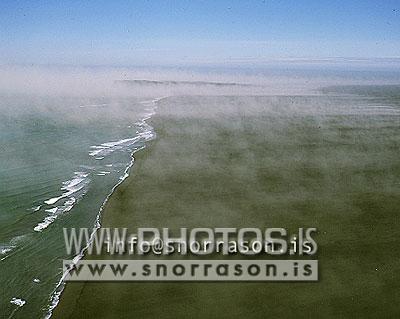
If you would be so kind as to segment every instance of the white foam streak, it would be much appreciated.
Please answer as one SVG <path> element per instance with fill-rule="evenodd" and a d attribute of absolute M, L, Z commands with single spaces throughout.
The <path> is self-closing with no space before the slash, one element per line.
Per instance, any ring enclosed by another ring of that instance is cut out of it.
<path fill-rule="evenodd" d="M 110 193 L 108 194 L 100 208 L 95 221 L 94 231 L 93 231 L 87 244 L 78 255 L 73 258 L 72 262 L 75 264 L 84 257 L 85 252 L 92 242 L 95 234 L 97 230 L 101 227 L 100 221 L 102 212 L 111 195 L 113 194 L 115 190 L 129 175 L 130 170 L 134 163 L 134 157 L 132 156 L 130 162 L 125 169 L 123 176 L 121 176 L 118 182 L 112 189 Z M 67 276 L 68 272 L 64 272 L 60 280 L 54 290 L 51 299 L 51 303 L 49 307 L 48 312 L 45 319 L 49 319 L 52 315 L 53 311 L 58 304 L 60 299 L 61 294 L 64 288 L 64 278 Z M 145 119 L 140 122 L 143 127 L 146 127 L 146 135 L 145 142 L 156 136 L 153 132 L 153 128 L 145 122 Z M 159 100 L 166 98 L 162 97 L 150 101 L 152 105 L 152 114 L 155 114 L 156 104 Z M 144 148 L 144 146 L 133 151 L 133 153 Z M 102 146 L 97 149 L 102 150 L 106 143 L 101 145 Z M 149 102 L 149 101 L 143 101 L 141 104 Z M 112 163 L 105 166 L 112 166 Z M 140 132 L 143 134 L 145 132 Z"/>
<path fill-rule="evenodd" d="M 133 138 L 122 139 L 122 140 L 104 143 L 98 146 L 91 146 L 91 148 L 96 149 L 88 153 L 91 156 L 99 156 L 99 155 L 103 158 L 117 150 L 123 149 L 124 147 L 128 147 L 136 143 L 140 138 L 140 136 L 137 136 Z"/>
<path fill-rule="evenodd" d="M 26 301 L 20 298 L 17 298 L 15 297 L 11 299 L 10 303 L 13 304 L 17 305 L 17 306 L 21 307 L 25 305 Z"/>
<path fill-rule="evenodd" d="M 51 224 L 57 219 L 60 214 L 70 211 L 79 198 L 83 196 L 86 192 L 90 179 L 88 178 L 89 174 L 85 172 L 75 172 L 73 178 L 62 183 L 61 191 L 65 192 L 60 196 L 49 199 L 43 202 L 48 205 L 53 205 L 63 198 L 68 198 L 63 205 L 57 207 L 53 207 L 45 210 L 45 212 L 49 213 L 43 220 L 34 227 L 34 231 L 40 232 L 47 228 Z M 77 196 L 70 196 L 77 193 L 80 192 Z"/>
<path fill-rule="evenodd" d="M 61 188 L 62 191 L 67 191 L 60 196 L 49 199 L 43 202 L 46 204 L 49 205 L 53 205 L 61 199 L 67 197 L 68 197 L 74 193 L 79 191 L 85 187 L 87 185 L 88 181 L 86 178 L 88 177 L 88 173 L 82 172 L 75 172 L 75 176 L 76 177 L 71 180 L 66 181 L 62 183 L 63 185 Z"/>
<path fill-rule="evenodd" d="M 83 105 L 79 105 L 80 108 L 91 107 L 101 107 L 109 105 L 108 103 L 104 103 L 102 104 L 93 104 Z"/>
<path fill-rule="evenodd" d="M 0 255 L 4 255 L 13 250 L 16 246 L 2 246 L 0 249 Z"/>

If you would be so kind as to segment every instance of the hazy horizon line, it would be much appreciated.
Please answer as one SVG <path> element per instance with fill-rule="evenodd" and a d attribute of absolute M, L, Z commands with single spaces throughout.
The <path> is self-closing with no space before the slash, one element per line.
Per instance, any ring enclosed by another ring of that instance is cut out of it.
<path fill-rule="evenodd" d="M 219 67 L 241 67 L 252 66 L 256 67 L 271 66 L 275 63 L 277 66 L 286 64 L 294 66 L 324 66 L 324 64 L 328 66 L 338 66 L 342 64 L 358 66 L 396 66 L 400 67 L 400 56 L 384 57 L 353 57 L 335 56 L 315 57 L 299 56 L 297 57 L 265 58 L 232 58 L 224 60 L 201 59 L 170 62 L 161 62 L 157 63 L 153 61 L 140 62 L 134 63 L 75 63 L 42 63 L 32 62 L 10 63 L 0 63 L 0 67 L 64 67 L 103 68 L 157 68 L 194 67 L 208 67 L 212 66 Z"/>

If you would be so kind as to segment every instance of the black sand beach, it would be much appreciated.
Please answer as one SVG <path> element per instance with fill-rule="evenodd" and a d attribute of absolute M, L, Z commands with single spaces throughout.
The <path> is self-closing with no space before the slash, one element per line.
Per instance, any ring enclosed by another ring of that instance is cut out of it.
<path fill-rule="evenodd" d="M 396 234 L 387 230 L 398 228 L 400 162 L 398 157 L 399 143 L 399 118 L 395 103 L 388 111 L 369 108 L 367 104 L 376 102 L 357 97 L 312 96 L 252 97 L 193 97 L 170 97 L 159 102 L 157 113 L 150 122 L 158 136 L 145 150 L 138 153 L 130 177 L 117 189 L 108 202 L 102 218 L 102 227 L 127 227 L 134 230 L 140 227 L 168 227 L 175 230 L 184 227 L 284 227 L 291 231 L 301 227 L 317 227 L 318 252 L 320 280 L 314 283 L 138 283 L 68 283 L 53 318 L 260 318 L 270 317 L 297 318 L 394 317 L 397 311 L 396 300 L 398 276 L 396 272 L 397 258 L 393 250 L 396 245 Z"/>

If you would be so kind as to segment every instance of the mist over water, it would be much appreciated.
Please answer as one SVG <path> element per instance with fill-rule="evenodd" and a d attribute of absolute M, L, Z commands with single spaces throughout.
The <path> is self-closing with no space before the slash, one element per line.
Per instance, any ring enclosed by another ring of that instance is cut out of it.
<path fill-rule="evenodd" d="M 333 116 L 346 117 L 347 126 L 367 125 L 376 116 L 398 116 L 398 107 L 391 105 L 384 105 L 355 95 L 350 98 L 342 98 L 350 92 L 321 91 L 322 87 L 339 85 L 382 84 L 399 84 L 399 76 L 393 73 L 377 72 L 352 77 L 351 73 L 307 71 L 280 72 L 269 70 L 262 72 L 237 70 L 221 71 L 206 69 L 193 71 L 177 69 L 37 67 L 22 67 L 2 66 L 0 78 L 0 181 L 0 246 L 1 286 L 0 307 L 9 315 L 22 318 L 27 313 L 42 316 L 46 314 L 55 288 L 61 277 L 61 259 L 71 257 L 64 254 L 62 227 L 91 227 L 95 224 L 104 201 L 115 186 L 124 179 L 132 163 L 132 153 L 143 149 L 148 141 L 156 137 L 157 127 L 153 128 L 146 123 L 155 110 L 157 98 L 170 97 L 168 110 L 164 113 L 179 120 L 189 116 L 209 120 L 232 117 L 232 122 L 241 111 L 238 105 L 255 118 L 253 130 L 257 130 L 257 125 L 271 125 L 271 133 L 264 138 L 279 141 L 280 132 L 294 130 L 299 117 L 322 122 Z M 370 116 L 361 123 L 351 117 L 360 114 Z M 207 102 L 208 95 L 230 97 L 219 100 L 212 98 Z M 274 159 L 273 164 L 284 163 L 284 158 Z M 201 108 L 203 102 L 212 107 Z M 196 96 L 202 96 L 199 103 L 196 102 Z M 244 153 L 250 145 L 243 145 Z M 234 99 L 236 103 L 229 103 L 229 98 Z M 261 96 L 270 96 L 267 100 Z M 183 161 L 182 167 L 188 164 Z"/>
<path fill-rule="evenodd" d="M 154 138 L 154 131 L 145 121 L 153 114 L 155 106 L 149 94 L 137 95 L 112 92 L 105 86 L 91 82 L 85 87 L 85 78 L 80 72 L 76 79 L 69 74 L 63 77 L 59 74 L 52 77 L 48 71 L 41 72 L 39 77 L 36 70 L 30 73 L 2 74 L 0 92 L 0 137 L 1 143 L 0 164 L 0 198 L 0 261 L 2 270 L 0 303 L 3 314 L 14 317 L 34 316 L 43 317 L 47 312 L 57 285 L 62 275 L 59 261 L 66 257 L 63 245 L 62 227 L 94 227 L 105 199 L 116 185 L 126 178 L 133 161 L 132 154 L 144 148 L 146 142 Z"/>
<path fill-rule="evenodd" d="M 65 98 L 76 97 L 85 98 L 138 97 L 194 94 L 195 95 L 225 94 L 230 95 L 292 95 L 316 93 L 319 88 L 334 85 L 398 84 L 400 80 L 400 70 L 397 63 L 393 63 L 392 67 L 363 69 L 347 67 L 327 67 L 323 64 L 314 65 L 300 64 L 269 65 L 257 67 L 225 67 L 201 66 L 179 67 L 118 67 L 85 67 L 51 66 L 0 66 L 0 93 L 5 94 L 20 94 L 36 96 L 56 96 Z"/>

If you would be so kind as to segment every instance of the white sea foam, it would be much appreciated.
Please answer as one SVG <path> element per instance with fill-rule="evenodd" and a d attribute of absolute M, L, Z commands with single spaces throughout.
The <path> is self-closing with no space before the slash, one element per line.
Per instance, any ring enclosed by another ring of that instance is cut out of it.
<path fill-rule="evenodd" d="M 69 181 L 67 181 L 63 182 L 63 185 L 62 190 L 69 190 L 73 188 L 75 186 L 81 183 L 88 175 L 87 173 L 77 172 L 75 172 L 75 175 L 79 176 Z"/>
<path fill-rule="evenodd" d="M 54 222 L 62 213 L 69 212 L 73 207 L 76 202 L 77 201 L 75 197 L 71 197 L 61 206 L 60 206 L 45 210 L 45 211 L 49 213 L 49 215 L 45 217 L 43 221 L 39 223 L 34 227 L 34 231 L 41 232 Z M 83 194 L 80 195 L 83 196 Z"/>
<path fill-rule="evenodd" d="M 75 175 L 73 179 L 66 181 L 62 183 L 61 191 L 65 191 L 63 194 L 57 197 L 51 198 L 43 202 L 48 205 L 53 205 L 61 199 L 67 197 L 68 197 L 74 193 L 79 191 L 83 189 L 88 183 L 89 181 L 87 178 L 89 174 L 84 172 L 74 172 Z"/>
<path fill-rule="evenodd" d="M 103 158 L 108 155 L 118 150 L 120 150 L 133 145 L 134 144 L 140 139 L 140 136 L 135 136 L 137 137 L 122 139 L 118 141 L 107 142 L 100 145 L 91 146 L 91 148 L 95 150 L 89 152 L 89 155 L 92 156 L 96 157 L 100 156 Z"/>
<path fill-rule="evenodd" d="M 78 255 L 73 258 L 73 263 L 77 263 L 81 259 L 84 257 L 85 252 L 91 243 L 92 243 L 96 230 L 100 228 L 101 226 L 100 220 L 102 212 L 111 195 L 113 194 L 115 190 L 129 175 L 130 170 L 134 163 L 134 157 L 132 156 L 130 162 L 126 168 L 125 168 L 123 176 L 121 176 L 118 182 L 112 189 L 105 199 L 99 210 L 98 214 L 96 218 L 94 227 L 95 231 L 93 231 L 87 244 Z M 47 314 L 45 318 L 48 319 L 52 316 L 53 311 L 58 304 L 60 299 L 61 294 L 64 288 L 64 279 L 68 273 L 64 272 L 53 292 L 51 298 L 51 302 Z M 142 126 L 146 127 L 147 131 L 153 132 L 153 128 L 144 121 L 140 121 L 141 125 Z M 151 100 L 154 112 L 156 110 L 156 102 L 166 97 L 162 97 L 157 99 Z M 145 142 L 155 137 L 155 133 L 148 133 L 146 137 Z M 144 146 L 138 148 L 133 152 L 135 152 L 144 148 Z M 108 163 L 106 166 L 110 167 L 114 165 Z M 97 150 L 103 149 L 102 147 L 98 147 Z M 142 104 L 146 102 L 149 102 L 145 100 Z M 105 146 L 103 144 L 99 146 Z"/>
<path fill-rule="evenodd" d="M 52 213 L 50 214 L 55 214 L 57 212 L 58 208 L 56 207 L 53 208 L 44 210 L 46 211 L 44 212 Z"/>
<path fill-rule="evenodd" d="M 40 232 L 44 230 L 45 229 L 56 220 L 57 216 L 58 215 L 52 214 L 54 215 L 49 215 L 45 217 L 43 221 L 39 223 L 34 227 L 34 231 Z"/>
<path fill-rule="evenodd" d="M 8 245 L 10 246 L 0 246 L 0 255 L 4 255 L 13 250 L 16 246 L 12 245 Z"/>
<path fill-rule="evenodd" d="M 67 201 L 66 201 L 64 205 L 63 212 L 67 212 L 71 210 L 76 202 L 76 198 L 74 197 L 69 198 Z"/>
<path fill-rule="evenodd" d="M 99 160 L 112 153 L 119 150 L 125 150 L 133 146 L 138 146 L 142 143 L 150 140 L 154 138 L 155 134 L 151 126 L 150 126 L 145 122 L 155 114 L 156 104 L 159 100 L 163 99 L 164 98 L 160 98 L 139 102 L 146 107 L 145 109 L 146 113 L 143 115 L 141 120 L 135 123 L 139 128 L 137 132 L 137 136 L 131 138 L 127 138 L 116 141 L 106 142 L 99 145 L 95 145 L 91 146 L 91 150 L 89 153 L 89 155 L 94 157 Z"/>
<path fill-rule="evenodd" d="M 32 211 L 35 212 L 39 211 L 41 207 L 41 205 L 37 205 L 39 206 L 32 207 Z"/>
<path fill-rule="evenodd" d="M 6 256 L 1 258 L 0 260 L 1 262 L 13 254 L 7 254 L 10 253 L 12 251 L 25 239 L 26 235 L 18 235 L 20 236 L 16 236 L 11 239 L 8 244 L 0 244 L 0 255 L 6 255 Z"/>
<path fill-rule="evenodd" d="M 82 105 L 78 106 L 81 108 L 90 107 L 100 107 L 109 105 L 108 103 L 104 103 L 102 104 L 94 104 Z"/>
<path fill-rule="evenodd" d="M 95 175 L 101 176 L 105 176 L 111 173 L 112 172 L 106 171 L 100 171 Z"/>
<path fill-rule="evenodd" d="M 65 196 L 63 195 L 61 196 L 49 199 L 45 201 L 43 202 L 48 205 L 52 205 L 56 203 L 59 200 Z"/>
<path fill-rule="evenodd" d="M 15 297 L 11 299 L 10 303 L 13 304 L 17 305 L 17 306 L 21 307 L 25 305 L 26 301 L 20 298 L 17 298 Z"/>
<path fill-rule="evenodd" d="M 73 207 L 79 198 L 80 198 L 85 194 L 87 190 L 87 186 L 90 182 L 89 173 L 85 172 L 75 172 L 74 177 L 70 180 L 64 181 L 60 189 L 65 192 L 60 196 L 49 199 L 44 202 L 48 205 L 53 205 L 63 198 L 67 198 L 63 205 L 46 209 L 45 212 L 49 213 L 43 220 L 34 227 L 34 231 L 40 232 L 47 228 L 51 224 L 57 219 L 60 214 L 70 211 Z"/>

